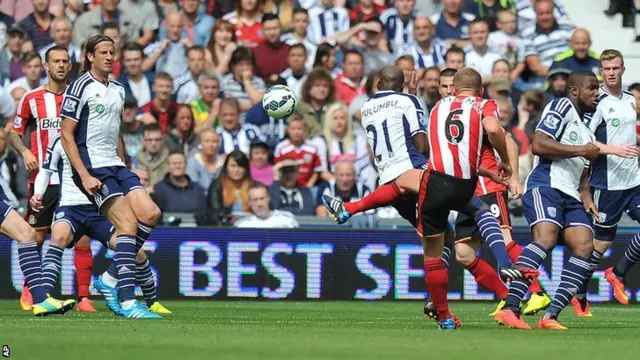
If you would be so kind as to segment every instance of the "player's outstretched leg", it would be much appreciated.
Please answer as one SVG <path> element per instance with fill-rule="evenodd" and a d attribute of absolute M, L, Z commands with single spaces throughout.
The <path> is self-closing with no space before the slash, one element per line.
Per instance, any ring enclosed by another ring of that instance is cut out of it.
<path fill-rule="evenodd" d="M 74 265 L 76 269 L 76 274 L 78 289 L 78 304 L 77 311 L 82 312 L 97 312 L 92 302 L 89 298 L 89 289 L 93 272 L 93 259 L 90 244 L 90 239 L 85 236 L 74 246 Z"/>
<path fill-rule="evenodd" d="M 545 292 L 540 283 L 538 278 L 534 278 L 531 282 L 529 289 L 531 295 L 529 300 L 527 302 L 526 307 L 522 310 L 522 314 L 527 315 L 533 315 L 542 310 L 546 310 L 550 305 L 552 300 Z M 511 234 L 509 230 L 503 229 L 503 233 L 505 234 L 505 241 L 507 241 L 506 249 L 510 259 L 515 263 L 517 263 L 519 257 L 522 252 L 522 247 L 510 238 Z"/>
<path fill-rule="evenodd" d="M 155 278 L 151 270 L 150 263 L 143 250 L 141 248 L 136 257 L 136 281 L 143 293 L 143 296 L 148 307 L 151 311 L 157 314 L 171 314 L 172 312 L 161 304 L 158 300 L 155 281 Z"/>
<path fill-rule="evenodd" d="M 18 242 L 18 254 L 20 266 L 24 276 L 26 285 L 28 286 L 33 297 L 34 303 L 32 310 L 34 315 L 39 316 L 45 316 L 53 314 L 62 314 L 72 309 L 75 305 L 75 300 L 60 301 L 49 296 L 45 291 L 42 279 L 42 266 L 37 244 L 35 240 L 35 230 L 18 215 L 18 213 L 10 209 L 2 221 L 1 229 L 10 237 L 14 239 Z"/>
<path fill-rule="evenodd" d="M 349 202 L 345 202 L 340 198 L 327 195 L 322 195 L 322 202 L 337 223 L 342 224 L 358 213 L 390 205 L 401 196 L 402 192 L 398 187 L 394 181 L 379 187 L 359 201 Z"/>

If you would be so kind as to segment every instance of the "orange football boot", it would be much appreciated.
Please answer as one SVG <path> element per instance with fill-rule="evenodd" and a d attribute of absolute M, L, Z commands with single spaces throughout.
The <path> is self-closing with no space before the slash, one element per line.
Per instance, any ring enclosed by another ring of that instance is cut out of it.
<path fill-rule="evenodd" d="M 523 320 L 521 316 L 511 309 L 504 309 L 497 312 L 494 316 L 495 320 L 501 325 L 506 326 L 510 328 L 524 330 L 531 330 L 531 327 Z"/>
<path fill-rule="evenodd" d="M 26 311 L 31 311 L 33 304 L 33 298 L 28 287 L 24 284 L 23 289 L 20 298 L 20 306 L 21 310 Z"/>
<path fill-rule="evenodd" d="M 553 330 L 567 330 L 569 329 L 557 321 L 557 319 L 549 318 L 547 319 L 543 318 L 539 321 L 538 325 L 538 329 Z"/>
<path fill-rule="evenodd" d="M 89 298 L 85 297 L 81 299 L 81 301 L 77 303 L 77 310 L 75 311 L 82 312 L 97 312 L 92 302 Z"/>
<path fill-rule="evenodd" d="M 604 274 L 607 281 L 612 285 L 613 291 L 614 296 L 618 302 L 624 305 L 629 305 L 629 299 L 627 295 L 625 290 L 625 286 L 621 279 L 618 278 L 613 272 L 613 267 L 609 267 L 611 268 L 606 269 Z"/>

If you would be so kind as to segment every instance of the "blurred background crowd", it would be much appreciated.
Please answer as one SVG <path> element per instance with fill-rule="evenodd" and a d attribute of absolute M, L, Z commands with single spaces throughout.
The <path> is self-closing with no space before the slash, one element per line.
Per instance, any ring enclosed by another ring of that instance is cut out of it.
<path fill-rule="evenodd" d="M 440 71 L 446 68 L 473 67 L 482 74 L 486 97 L 498 101 L 502 124 L 520 146 L 520 176 L 523 183 L 533 163 L 529 143 L 544 106 L 553 98 L 565 96 L 567 75 L 578 68 L 598 72 L 599 54 L 591 50 L 591 36 L 588 30 L 574 26 L 563 3 L 557 0 L 139 0 L 4 0 L 0 1 L 0 111 L 6 131 L 0 134 L 0 172 L 19 201 L 27 201 L 27 175 L 20 155 L 8 148 L 6 139 L 21 96 L 45 83 L 42 64 L 45 50 L 56 44 L 69 49 L 76 77 L 81 71 L 83 42 L 99 32 L 113 38 L 117 51 L 112 77 L 127 89 L 121 131 L 129 163 L 164 212 L 193 214 L 198 225 L 251 226 L 251 220 L 280 217 L 279 226 L 297 226 L 295 216 L 328 216 L 319 200 L 324 193 L 350 200 L 360 199 L 377 186 L 377 174 L 367 147 L 366 134 L 360 125 L 360 107 L 375 92 L 380 68 L 396 63 L 408 75 L 417 70 L 420 100 L 427 113 L 440 98 Z M 261 106 L 262 94 L 273 84 L 286 84 L 298 94 L 298 109 L 287 119 L 268 118 Z M 623 27 L 635 27 L 635 6 L 631 0 L 611 0 L 605 15 L 622 14 Z M 399 216 L 392 209 L 378 209 L 376 215 L 385 219 Z M 628 82 L 628 89 L 640 99 L 640 84 Z M 235 222 L 246 214 L 254 214 L 249 220 Z M 517 216 L 518 203 L 510 204 Z"/>

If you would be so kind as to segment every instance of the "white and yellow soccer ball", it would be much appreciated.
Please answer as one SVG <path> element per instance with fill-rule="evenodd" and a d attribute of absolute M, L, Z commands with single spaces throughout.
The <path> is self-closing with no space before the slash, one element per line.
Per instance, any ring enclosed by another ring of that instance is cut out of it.
<path fill-rule="evenodd" d="M 265 111 L 269 116 L 275 119 L 282 119 L 287 117 L 293 113 L 297 106 L 297 98 L 294 92 L 288 87 L 284 85 L 274 85 L 267 90 L 262 99 L 262 104 Z"/>

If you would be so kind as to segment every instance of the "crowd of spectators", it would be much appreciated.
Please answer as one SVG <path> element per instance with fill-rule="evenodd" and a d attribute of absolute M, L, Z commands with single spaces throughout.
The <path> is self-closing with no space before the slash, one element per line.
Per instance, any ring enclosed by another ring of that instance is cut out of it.
<path fill-rule="evenodd" d="M 0 12 L 0 112 L 9 130 L 16 105 L 24 94 L 44 84 L 43 53 L 54 44 L 68 48 L 74 67 L 72 78 L 81 72 L 83 42 L 98 32 L 112 37 L 117 47 L 112 78 L 124 86 L 127 93 L 121 131 L 128 161 L 163 211 L 194 213 L 200 225 L 230 225 L 245 214 L 254 214 L 237 226 L 298 226 L 291 214 L 329 216 L 319 200 L 324 193 L 355 201 L 377 187 L 377 174 L 367 147 L 366 134 L 360 124 L 360 107 L 376 90 L 379 69 L 395 63 L 408 75 L 415 70 L 420 82 L 418 98 L 428 112 L 440 98 L 440 87 L 449 87 L 452 69 L 472 66 L 482 75 L 486 97 L 496 99 L 501 111 L 501 123 L 520 145 L 520 175 L 523 182 L 532 166 L 530 140 L 545 103 L 566 93 L 568 73 L 579 68 L 598 72 L 598 54 L 593 52 L 588 30 L 575 28 L 560 0 L 145 0 L 1 0 Z M 261 99 L 267 88 L 275 84 L 287 84 L 298 94 L 298 110 L 287 119 L 272 119 L 262 110 Z M 0 141 L 1 172 L 19 199 L 26 199 L 26 176 L 21 160 Z M 397 213 L 382 208 L 378 216 L 395 217 Z M 629 88 L 640 96 L 640 84 Z"/>

